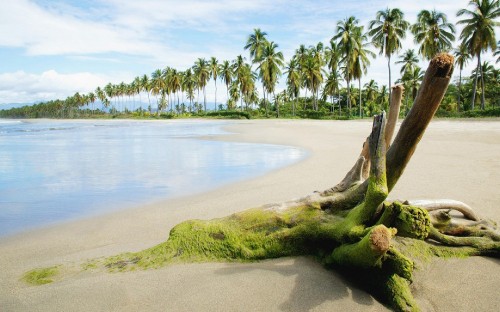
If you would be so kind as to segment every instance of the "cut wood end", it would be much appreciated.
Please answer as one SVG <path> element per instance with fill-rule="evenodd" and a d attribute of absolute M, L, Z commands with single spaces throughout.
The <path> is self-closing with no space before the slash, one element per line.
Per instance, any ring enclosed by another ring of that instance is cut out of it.
<path fill-rule="evenodd" d="M 440 53 L 433 58 L 430 63 L 430 68 L 435 68 L 436 72 L 435 76 L 438 77 L 446 78 L 450 78 L 453 72 L 454 57 L 452 55 L 445 53 Z"/>
<path fill-rule="evenodd" d="M 392 87 L 392 92 L 397 91 L 404 91 L 404 85 L 402 84 L 397 84 L 393 86 Z"/>
<path fill-rule="evenodd" d="M 374 228 L 371 233 L 370 238 L 371 245 L 373 249 L 382 253 L 387 251 L 390 247 L 390 242 L 392 238 L 396 233 L 395 234 L 396 229 L 390 229 L 382 225 Z"/>

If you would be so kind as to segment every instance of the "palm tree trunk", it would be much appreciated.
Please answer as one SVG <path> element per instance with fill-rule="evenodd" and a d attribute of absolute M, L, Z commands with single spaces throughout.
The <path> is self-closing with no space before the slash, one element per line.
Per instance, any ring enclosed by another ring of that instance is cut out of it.
<path fill-rule="evenodd" d="M 347 83 L 347 102 L 348 114 L 350 117 L 351 111 L 350 94 L 350 80 L 348 76 Z"/>
<path fill-rule="evenodd" d="M 359 83 L 358 86 L 359 84 L 359 117 L 362 118 L 362 99 L 361 84 L 361 80 L 360 78 L 358 79 Z"/>
<path fill-rule="evenodd" d="M 275 94 L 274 90 L 273 92 L 273 96 L 275 101 L 275 104 L 277 112 L 277 118 L 281 117 L 280 116 L 279 111 L 279 102 L 276 97 Z"/>
<path fill-rule="evenodd" d="M 471 109 L 474 110 L 474 109 L 476 94 L 477 87 L 478 75 L 480 68 L 480 52 L 478 55 L 478 65 L 477 65 L 475 77 L 474 82 L 472 98 Z"/>
<path fill-rule="evenodd" d="M 218 80 L 214 79 L 215 87 L 215 101 L 214 105 L 215 107 L 215 111 L 217 111 L 217 85 L 216 81 Z"/>
<path fill-rule="evenodd" d="M 204 108 L 205 112 L 207 111 L 206 104 L 206 89 L 204 85 L 203 89 L 204 101 Z"/>
<path fill-rule="evenodd" d="M 388 89 L 389 91 L 389 108 L 391 105 L 391 95 L 392 91 L 390 90 L 392 90 L 391 81 L 391 75 L 390 58 L 390 53 L 388 56 L 388 65 L 389 81 Z"/>
<path fill-rule="evenodd" d="M 339 118 L 341 115 L 341 99 L 340 95 L 341 97 L 340 90 L 340 83 L 339 86 L 338 91 L 338 95 L 339 111 Z"/>
<path fill-rule="evenodd" d="M 485 91 L 484 76 L 482 70 L 482 66 L 479 66 L 481 73 L 480 71 L 481 79 L 481 110 L 484 110 L 485 108 Z"/>
<path fill-rule="evenodd" d="M 462 67 L 460 67 L 459 76 L 458 94 L 457 113 L 458 112 L 460 111 L 461 99 L 461 77 Z"/>

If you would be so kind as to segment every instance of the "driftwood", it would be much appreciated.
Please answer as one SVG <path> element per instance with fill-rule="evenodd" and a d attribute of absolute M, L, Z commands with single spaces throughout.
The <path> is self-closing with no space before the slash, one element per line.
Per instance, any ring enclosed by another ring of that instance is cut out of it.
<path fill-rule="evenodd" d="M 364 145 L 360 156 L 342 182 L 328 190 L 316 193 L 298 200 L 251 209 L 220 219 L 206 221 L 194 220 L 184 222 L 172 228 L 168 241 L 141 252 L 124 254 L 106 259 L 104 264 L 111 270 L 123 270 L 156 267 L 175 262 L 202 261 L 241 261 L 300 255 L 313 255 L 327 267 L 340 270 L 381 301 L 398 311 L 417 311 L 418 307 L 411 293 L 412 272 L 425 258 L 482 255 L 499 257 L 500 253 L 500 237 L 493 222 L 481 218 L 466 204 L 451 200 L 391 202 L 386 201 L 388 195 L 404 171 L 445 93 L 453 71 L 453 57 L 447 54 L 439 54 L 431 61 L 411 111 L 403 122 L 392 144 L 392 139 L 399 112 L 403 90 L 402 86 L 394 86 L 388 117 L 384 112 L 374 118 L 372 130 Z M 453 217 L 449 211 L 457 211 L 463 214 L 464 218 Z"/>

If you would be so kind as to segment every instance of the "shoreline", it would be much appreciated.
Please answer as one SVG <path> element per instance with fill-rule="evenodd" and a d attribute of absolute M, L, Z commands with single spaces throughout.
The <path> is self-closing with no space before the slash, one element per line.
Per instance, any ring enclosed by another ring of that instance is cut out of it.
<path fill-rule="evenodd" d="M 273 311 L 342 310 L 385 311 L 385 307 L 364 292 L 344 282 L 338 273 L 326 270 L 309 258 L 286 258 L 247 264 L 212 263 L 173 265 L 161 269 L 126 273 L 84 272 L 55 283 L 31 288 L 18 280 L 29 269 L 60 264 L 83 263 L 86 259 L 145 249 L 165 240 L 174 224 L 190 219 L 210 219 L 269 203 L 286 201 L 328 188 L 339 182 L 354 163 L 371 128 L 371 120 L 340 121 L 290 120 L 247 120 L 225 126 L 234 135 L 212 137 L 208 139 L 288 145 L 309 151 L 305 158 L 291 165 L 273 170 L 262 176 L 242 181 L 200 194 L 147 204 L 138 207 L 16 235 L 7 239 L 0 239 L 0 265 L 3 269 L 0 278 L 0 305 L 10 311 L 37 309 L 41 311 L 68 310 L 111 310 L 132 311 L 144 306 L 148 310 L 173 310 L 177 311 L 204 310 L 234 311 L 265 310 Z M 486 217 L 500 221 L 500 195 L 497 190 L 500 180 L 496 173 L 500 172 L 500 121 L 475 120 L 470 122 L 437 119 L 432 121 L 404 175 L 390 195 L 391 199 L 452 198 L 466 202 Z M 500 303 L 496 291 L 500 284 L 499 260 L 486 258 L 471 259 L 434 263 L 417 275 L 415 296 L 423 309 L 435 310 L 453 309 L 459 311 L 491 311 Z M 440 281 L 441 289 L 434 289 L 433 276 L 430 272 L 439 273 L 447 282 Z M 465 274 L 474 283 L 461 286 Z"/>

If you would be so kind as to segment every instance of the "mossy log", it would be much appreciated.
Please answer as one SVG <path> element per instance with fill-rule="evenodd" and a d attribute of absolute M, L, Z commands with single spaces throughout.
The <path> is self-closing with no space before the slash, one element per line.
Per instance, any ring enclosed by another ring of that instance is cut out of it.
<path fill-rule="evenodd" d="M 458 257 L 480 255 L 499 257 L 500 253 L 500 237 L 493 222 L 482 219 L 465 204 L 454 201 L 428 202 L 388 202 L 386 198 L 402 174 L 440 103 L 446 91 L 453 69 L 453 57 L 447 54 L 439 54 L 431 61 L 411 111 L 403 122 L 391 145 L 404 87 L 398 86 L 393 88 L 389 117 L 384 113 L 374 118 L 372 130 L 364 145 L 360 156 L 351 170 L 343 181 L 330 189 L 293 201 L 250 209 L 224 218 L 205 221 L 199 220 L 186 221 L 173 228 L 167 241 L 144 251 L 119 255 L 105 260 L 105 266 L 111 270 L 131 270 L 141 268 L 160 267 L 169 263 L 207 261 L 247 261 L 288 256 L 311 255 L 327 267 L 340 270 L 381 301 L 398 311 L 419 311 L 410 289 L 414 269 L 423 261 L 433 257 Z M 444 210 L 459 210 L 471 221 L 457 223 Z"/>

